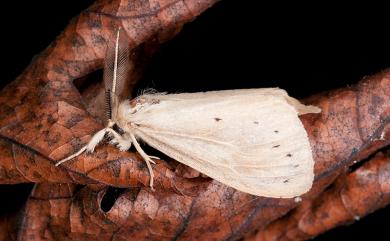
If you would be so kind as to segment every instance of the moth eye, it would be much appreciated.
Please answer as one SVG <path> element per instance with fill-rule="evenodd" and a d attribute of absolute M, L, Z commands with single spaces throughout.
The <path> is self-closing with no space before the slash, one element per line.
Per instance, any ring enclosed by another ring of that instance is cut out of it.
<path fill-rule="evenodd" d="M 112 128 L 112 129 L 118 133 L 118 134 L 123 135 L 125 133 L 122 128 L 121 128 L 115 123 Z"/>

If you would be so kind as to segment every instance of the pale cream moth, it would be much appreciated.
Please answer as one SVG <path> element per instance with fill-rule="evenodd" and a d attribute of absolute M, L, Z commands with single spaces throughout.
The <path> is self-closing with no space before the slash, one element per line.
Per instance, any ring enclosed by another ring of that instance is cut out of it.
<path fill-rule="evenodd" d="M 133 144 L 138 153 L 144 158 L 150 173 L 150 185 L 153 189 L 153 159 L 143 151 L 137 140 L 140 140 L 178 161 L 195 169 L 220 182 L 244 192 L 259 196 L 288 198 L 298 196 L 306 192 L 311 188 L 314 176 L 313 169 L 314 163 L 310 143 L 305 129 L 298 116 L 309 113 L 319 113 L 320 109 L 314 106 L 306 106 L 288 95 L 284 90 L 277 88 L 248 89 L 176 94 L 144 94 L 132 100 L 121 100 L 117 94 L 127 76 L 129 45 L 124 35 L 118 30 L 115 40 L 115 47 L 108 50 L 105 62 L 104 78 L 110 101 L 111 110 L 107 126 L 95 134 L 87 145 L 74 154 L 60 161 L 55 165 L 59 165 L 85 152 L 93 152 L 96 146 L 107 134 L 112 138 L 110 142 L 115 145 L 122 151 L 128 150 Z"/>

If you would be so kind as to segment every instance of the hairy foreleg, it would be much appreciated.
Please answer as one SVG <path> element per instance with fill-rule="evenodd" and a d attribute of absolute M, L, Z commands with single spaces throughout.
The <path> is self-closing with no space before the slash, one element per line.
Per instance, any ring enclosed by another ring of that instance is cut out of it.
<path fill-rule="evenodd" d="M 94 135 L 88 143 L 88 144 L 84 146 L 77 152 L 63 159 L 55 164 L 55 166 L 58 166 L 76 157 L 81 154 L 85 151 L 88 153 L 92 153 L 93 152 L 95 148 L 104 137 L 105 134 L 109 128 L 105 128 L 94 134 Z"/>

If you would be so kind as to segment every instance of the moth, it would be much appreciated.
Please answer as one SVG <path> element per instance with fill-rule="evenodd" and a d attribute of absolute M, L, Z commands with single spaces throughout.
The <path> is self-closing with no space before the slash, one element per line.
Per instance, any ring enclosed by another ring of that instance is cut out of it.
<path fill-rule="evenodd" d="M 309 113 L 320 113 L 319 107 L 304 105 L 287 94 L 284 90 L 276 88 L 246 89 L 174 94 L 144 94 L 132 100 L 122 99 L 118 93 L 125 80 L 129 64 L 129 44 L 124 35 L 117 31 L 114 48 L 109 48 L 105 59 L 104 78 L 108 98 L 109 114 L 107 126 L 95 134 L 88 143 L 76 153 L 58 162 L 57 166 L 85 152 L 93 152 L 98 143 L 102 141 L 106 134 L 111 137 L 110 143 L 115 145 L 122 151 L 126 151 L 133 145 L 146 162 L 150 175 L 150 187 L 153 187 L 153 158 L 144 152 L 138 140 L 142 141 L 172 158 L 199 171 L 216 180 L 240 191 L 259 196 L 285 198 L 298 196 L 308 191 L 312 187 L 314 162 L 308 137 L 303 125 L 298 116 Z"/>

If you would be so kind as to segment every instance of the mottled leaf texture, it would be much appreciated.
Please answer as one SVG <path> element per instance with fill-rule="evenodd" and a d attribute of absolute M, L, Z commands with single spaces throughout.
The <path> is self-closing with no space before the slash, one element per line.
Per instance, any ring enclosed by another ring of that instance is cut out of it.
<path fill-rule="evenodd" d="M 249 240 L 287 240 L 306 239 L 337 226 L 352 221 L 388 204 L 389 156 L 386 152 L 371 156 L 390 143 L 390 69 L 364 79 L 353 87 L 315 95 L 304 102 L 322 108 L 322 113 L 303 115 L 301 119 L 308 133 L 315 161 L 315 181 L 311 191 L 299 199 L 283 199 L 261 198 L 242 193 L 202 176 L 197 173 L 170 160 L 158 160 L 154 168 L 156 176 L 154 193 L 148 188 L 149 174 L 143 161 L 138 154 L 131 152 L 122 153 L 112 146 L 102 144 L 92 155 L 82 155 L 59 167 L 54 166 L 56 161 L 73 153 L 86 143 L 94 132 L 102 128 L 104 112 L 104 89 L 98 84 L 79 93 L 73 82 L 102 67 L 107 44 L 113 38 L 119 25 L 130 41 L 131 56 L 129 69 L 131 77 L 127 85 L 130 90 L 141 74 L 142 66 L 146 59 L 159 44 L 173 37 L 186 22 L 190 21 L 213 4 L 216 0 L 148 1 L 112 1 L 100 0 L 73 20 L 60 36 L 30 64 L 26 70 L 14 81 L 0 92 L 0 184 L 35 182 L 35 186 L 24 208 L 0 219 L 0 240 L 236 240 L 243 238 Z M 348 167 L 364 159 L 368 162 L 353 171 L 348 171 Z"/>

